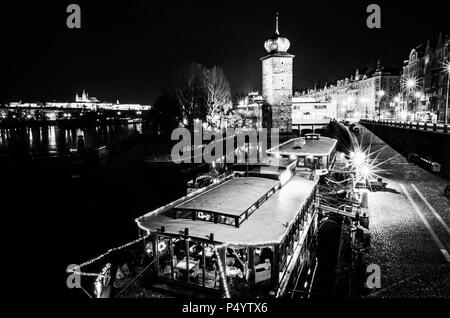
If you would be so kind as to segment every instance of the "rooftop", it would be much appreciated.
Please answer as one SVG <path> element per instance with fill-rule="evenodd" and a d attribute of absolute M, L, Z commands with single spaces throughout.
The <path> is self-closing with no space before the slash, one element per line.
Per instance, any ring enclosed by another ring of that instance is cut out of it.
<path fill-rule="evenodd" d="M 262 245 L 281 241 L 284 234 L 294 220 L 297 213 L 311 193 L 316 185 L 316 181 L 308 180 L 295 174 L 289 182 L 271 196 L 238 228 L 228 225 L 189 219 L 175 219 L 170 216 L 170 209 L 156 213 L 151 213 L 138 219 L 140 226 L 146 230 L 157 231 L 164 225 L 166 233 L 178 234 L 185 228 L 189 228 L 189 235 L 193 237 L 208 239 L 210 234 L 214 232 L 214 239 L 219 242 L 238 245 L 243 244 Z M 225 211 L 245 211 L 239 202 L 243 202 L 247 205 L 270 186 L 274 184 L 274 180 L 252 177 L 240 177 L 215 188 L 217 190 L 211 194 L 212 190 L 197 196 L 196 204 L 203 202 L 209 207 L 211 203 L 206 200 L 208 198 L 225 199 L 212 207 L 225 213 Z M 230 185 L 238 185 L 239 189 L 228 189 Z M 244 198 L 239 197 L 244 193 Z"/>
<path fill-rule="evenodd" d="M 336 139 L 320 136 L 319 139 L 306 139 L 301 137 L 299 138 L 292 139 L 282 144 L 267 151 L 270 154 L 288 155 L 303 156 L 301 155 L 308 156 L 306 155 L 314 156 L 329 155 L 337 144 L 337 140 Z"/>
<path fill-rule="evenodd" d="M 174 208 L 178 209 L 215 212 L 228 215 L 239 216 L 243 213 L 262 197 L 279 183 L 277 180 L 273 180 L 262 178 L 249 177 L 245 178 L 242 177 L 229 180 L 215 187 L 210 190 L 198 195 Z"/>

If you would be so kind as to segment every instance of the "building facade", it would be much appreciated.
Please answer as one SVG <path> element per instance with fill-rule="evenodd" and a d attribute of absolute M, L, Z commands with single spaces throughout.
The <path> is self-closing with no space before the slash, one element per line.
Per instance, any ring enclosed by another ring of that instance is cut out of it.
<path fill-rule="evenodd" d="M 247 126 L 255 128 L 261 128 L 263 120 L 263 98 L 258 91 L 254 91 L 256 92 L 251 92 L 237 104 L 237 110 L 240 116 L 246 120 Z"/>
<path fill-rule="evenodd" d="M 275 35 L 266 41 L 264 46 L 268 54 L 261 58 L 262 64 L 262 95 L 264 103 L 263 108 L 263 126 L 268 127 L 279 128 L 281 132 L 289 132 L 292 128 L 292 121 L 291 112 L 293 84 L 293 61 L 294 55 L 287 52 L 290 46 L 290 42 L 287 38 L 280 36 L 278 28 L 278 15 L 276 18 L 276 26 Z"/>
<path fill-rule="evenodd" d="M 425 52 L 424 93 L 426 99 L 429 104 L 429 110 L 437 115 L 438 120 L 442 121 L 444 120 L 445 108 L 447 103 L 448 85 L 448 81 L 449 73 L 443 70 L 445 64 L 450 62 L 450 38 L 448 35 L 444 38 L 441 33 L 435 47 L 431 48 L 429 41 Z M 447 118 L 450 118 L 449 114 L 447 112 Z"/>
<path fill-rule="evenodd" d="M 307 98 L 299 96 L 294 96 L 292 99 L 292 124 L 295 128 L 296 125 L 315 125 L 328 124 L 330 120 L 336 118 L 336 101 L 318 101 L 314 98 Z"/>
<path fill-rule="evenodd" d="M 408 114 L 407 119 L 414 120 L 414 119 L 426 121 L 443 121 L 445 112 L 447 91 L 448 87 L 448 72 L 445 71 L 444 65 L 450 61 L 449 48 L 450 39 L 448 35 L 444 36 L 440 33 L 434 45 L 428 40 L 425 46 L 422 44 L 412 49 L 407 60 L 404 61 L 401 77 L 401 90 L 404 109 Z"/>
<path fill-rule="evenodd" d="M 311 90 L 301 93 L 296 93 L 295 96 L 299 97 L 312 99 L 318 102 L 328 102 L 336 108 L 336 118 L 352 118 L 356 119 L 367 118 L 373 119 L 378 117 L 385 118 L 391 118 L 395 111 L 395 106 L 394 102 L 395 98 L 400 92 L 400 77 L 397 71 L 393 69 L 384 69 L 378 60 L 376 68 L 368 67 L 362 75 L 357 68 L 355 75 L 338 81 L 334 84 L 327 85 L 323 88 Z"/>

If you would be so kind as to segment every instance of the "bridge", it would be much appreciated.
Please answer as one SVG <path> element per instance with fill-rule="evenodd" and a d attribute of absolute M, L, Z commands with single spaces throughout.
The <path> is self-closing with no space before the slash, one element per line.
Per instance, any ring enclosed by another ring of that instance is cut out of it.
<path fill-rule="evenodd" d="M 427 131 L 443 133 L 450 133 L 447 125 L 440 123 L 415 122 L 409 121 L 411 122 L 407 122 L 388 120 L 361 120 L 360 123 L 362 124 L 366 124 L 383 126 L 396 127 L 408 129 L 411 129 Z"/>
<path fill-rule="evenodd" d="M 406 157 L 411 153 L 416 153 L 424 158 L 430 158 L 434 161 L 442 165 L 441 173 L 446 176 L 450 176 L 450 135 L 448 125 L 423 123 L 417 122 L 401 122 L 364 120 L 359 122 L 370 131 L 392 147 L 401 154 Z"/>

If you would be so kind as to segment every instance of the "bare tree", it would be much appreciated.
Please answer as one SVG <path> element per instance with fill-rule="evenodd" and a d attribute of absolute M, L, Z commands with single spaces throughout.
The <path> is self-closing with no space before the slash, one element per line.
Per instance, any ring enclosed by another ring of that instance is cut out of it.
<path fill-rule="evenodd" d="M 210 126 L 222 127 L 222 126 L 232 114 L 232 106 L 230 84 L 221 68 L 215 66 L 210 69 L 207 69 L 199 63 L 191 63 L 180 68 L 174 75 L 169 84 L 170 93 L 177 102 L 184 122 L 188 127 L 192 127 L 194 119 L 206 120 Z"/>
<path fill-rule="evenodd" d="M 205 91 L 206 75 L 207 73 L 205 67 L 197 63 L 191 63 L 180 68 L 174 75 L 169 84 L 169 88 L 171 93 L 174 97 L 179 105 L 181 114 L 187 126 L 192 128 L 194 119 L 198 118 L 202 120 L 206 119 L 207 111 L 207 97 Z"/>
<path fill-rule="evenodd" d="M 223 121 L 227 115 L 228 115 L 232 108 L 230 84 L 221 68 L 214 66 L 212 68 L 206 71 L 206 83 L 205 87 L 207 99 L 207 120 L 209 125 L 218 127 L 222 126 Z"/>

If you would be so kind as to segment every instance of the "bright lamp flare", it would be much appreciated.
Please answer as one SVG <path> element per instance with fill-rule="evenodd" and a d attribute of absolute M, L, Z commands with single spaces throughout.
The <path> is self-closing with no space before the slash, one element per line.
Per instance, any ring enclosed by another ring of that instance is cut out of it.
<path fill-rule="evenodd" d="M 445 62 L 443 65 L 445 73 L 446 71 L 449 75 L 450 73 L 450 61 Z"/>
<path fill-rule="evenodd" d="M 361 171 L 362 175 L 366 178 L 370 176 L 372 172 L 370 167 L 366 165 L 362 167 Z"/>
<path fill-rule="evenodd" d="M 355 174 L 355 180 L 356 184 L 361 183 L 365 185 L 370 184 L 371 181 L 376 180 L 382 176 L 378 175 L 384 171 L 384 170 L 380 168 L 380 165 L 387 161 L 391 160 L 392 158 L 382 162 L 378 162 L 378 157 L 384 148 L 371 152 L 371 146 L 364 149 L 359 144 L 355 146 L 354 151 L 350 152 L 349 157 L 349 161 L 350 167 Z"/>
<path fill-rule="evenodd" d="M 350 158 L 351 164 L 358 167 L 362 166 L 365 162 L 366 158 L 366 156 L 364 152 L 360 150 L 355 150 L 355 151 L 350 153 Z"/>
<path fill-rule="evenodd" d="M 417 86 L 418 83 L 416 78 L 414 77 L 407 77 L 404 82 L 404 86 L 409 90 L 414 90 Z"/>

